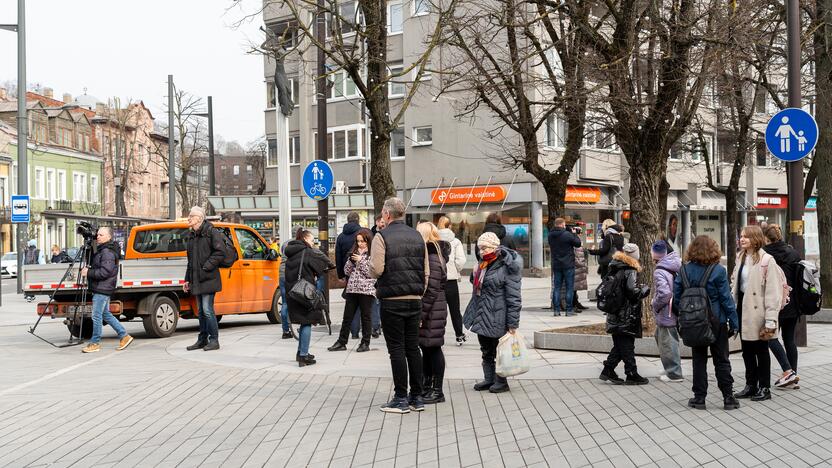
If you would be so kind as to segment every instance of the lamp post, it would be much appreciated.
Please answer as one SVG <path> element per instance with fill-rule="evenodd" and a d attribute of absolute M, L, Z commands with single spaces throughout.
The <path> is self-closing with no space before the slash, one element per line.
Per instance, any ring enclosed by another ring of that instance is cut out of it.
<path fill-rule="evenodd" d="M 25 25 L 25 0 L 18 0 L 18 21 L 16 25 L 12 24 L 0 25 L 0 29 L 16 32 L 18 40 L 18 57 L 17 100 L 18 104 L 17 121 L 18 180 L 17 195 L 28 195 L 28 163 L 27 159 L 28 139 L 28 127 L 26 97 L 26 66 Z M 25 245 L 27 233 L 27 225 L 20 222 L 17 226 L 18 262 L 17 289 L 18 294 L 22 293 L 22 274 L 25 252 Z"/>
<path fill-rule="evenodd" d="M 215 167 L 214 140 L 213 127 L 212 96 L 207 96 L 207 113 L 197 113 L 196 116 L 208 118 L 208 138 L 209 166 L 208 170 L 209 186 L 209 196 L 216 196 Z M 209 202 L 208 207 L 208 214 L 213 216 L 214 212 L 213 207 Z"/>

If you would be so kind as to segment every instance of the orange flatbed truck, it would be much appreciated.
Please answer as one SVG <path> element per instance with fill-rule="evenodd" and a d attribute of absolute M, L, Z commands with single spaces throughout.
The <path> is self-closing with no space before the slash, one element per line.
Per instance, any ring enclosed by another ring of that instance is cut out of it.
<path fill-rule="evenodd" d="M 131 230 L 119 268 L 117 286 L 111 298 L 110 310 L 121 322 L 141 318 L 147 334 L 154 337 L 168 337 L 174 333 L 180 318 L 197 318 L 197 307 L 195 297 L 182 291 L 187 264 L 186 239 L 188 228 L 186 221 L 149 224 L 135 227 Z M 219 321 L 226 314 L 265 314 L 271 323 L 280 323 L 279 256 L 258 233 L 249 227 L 241 224 L 214 222 L 215 227 L 225 231 L 238 251 L 238 260 L 229 268 L 220 268 L 223 290 L 215 295 L 215 312 Z M 86 284 L 79 284 L 77 262 L 61 284 L 69 263 L 27 265 L 23 271 L 24 292 L 29 295 L 52 295 L 52 302 L 38 302 L 37 313 L 46 317 L 63 318 L 72 335 L 89 338 L 92 332 L 91 311 L 91 293 L 87 292 L 85 301 L 81 302 Z"/>

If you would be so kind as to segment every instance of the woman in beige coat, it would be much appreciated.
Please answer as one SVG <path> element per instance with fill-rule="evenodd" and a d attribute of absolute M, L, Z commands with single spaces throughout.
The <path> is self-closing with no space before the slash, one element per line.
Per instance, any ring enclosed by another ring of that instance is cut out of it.
<path fill-rule="evenodd" d="M 732 277 L 732 290 L 740 320 L 742 354 L 745 365 L 746 387 L 734 396 L 739 399 L 748 398 L 752 401 L 770 400 L 770 358 L 767 339 L 761 339 L 761 331 L 774 332 L 778 327 L 777 323 L 783 292 L 783 278 L 774 259 L 761 248 L 765 245 L 765 239 L 759 226 L 747 226 L 741 231 L 740 242 L 741 249 Z"/>

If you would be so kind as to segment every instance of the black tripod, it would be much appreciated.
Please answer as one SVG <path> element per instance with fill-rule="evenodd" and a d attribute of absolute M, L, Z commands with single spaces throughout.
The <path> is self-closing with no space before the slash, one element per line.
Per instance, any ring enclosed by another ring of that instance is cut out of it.
<path fill-rule="evenodd" d="M 83 312 L 82 307 L 86 308 L 88 290 L 85 277 L 82 277 L 81 273 L 82 269 L 88 265 L 93 248 L 91 242 L 85 240 L 82 246 L 69 264 L 57 286 L 53 291 L 43 313 L 38 318 L 35 324 L 29 329 L 29 333 L 54 347 L 61 348 L 78 345 L 84 342 L 83 333 Z M 80 296 L 76 294 L 76 301 L 72 311 L 72 318 L 67 313 L 67 319 L 70 323 L 69 330 L 70 335 L 67 342 L 63 344 L 56 344 L 36 334 L 35 331 L 44 315 L 50 312 L 50 308 L 57 294 L 62 287 L 67 279 L 76 281 L 80 288 Z M 73 327 L 77 325 L 77 337 L 73 337 Z M 77 269 L 74 269 L 77 263 Z M 81 320 L 78 319 L 80 314 Z"/>

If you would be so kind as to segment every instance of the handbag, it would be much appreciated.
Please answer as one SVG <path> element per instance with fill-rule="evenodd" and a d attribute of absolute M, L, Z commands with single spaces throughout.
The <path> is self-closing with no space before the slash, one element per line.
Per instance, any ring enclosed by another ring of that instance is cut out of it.
<path fill-rule="evenodd" d="M 325 307 L 325 300 L 321 292 L 317 289 L 315 285 L 306 280 L 301 276 L 304 263 L 305 253 L 305 249 L 303 250 L 298 275 L 298 280 L 288 293 L 289 297 L 295 301 L 300 303 L 305 307 L 311 310 L 323 310 Z"/>

